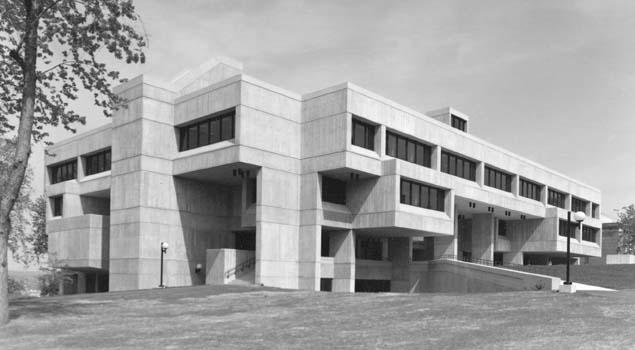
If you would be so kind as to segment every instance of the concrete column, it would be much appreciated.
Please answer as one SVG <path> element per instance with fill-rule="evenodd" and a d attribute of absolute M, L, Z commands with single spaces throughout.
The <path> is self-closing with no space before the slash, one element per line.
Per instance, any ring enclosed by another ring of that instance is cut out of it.
<path fill-rule="evenodd" d="M 542 187 L 540 195 L 541 201 L 546 207 L 548 200 L 548 186 L 545 185 L 543 186 Z"/>
<path fill-rule="evenodd" d="M 80 196 L 79 194 L 70 192 L 65 192 L 62 196 L 62 211 L 63 217 L 71 217 L 83 215 Z"/>
<path fill-rule="evenodd" d="M 565 194 L 565 209 L 567 210 L 571 210 L 572 206 L 572 196 L 569 194 Z"/>
<path fill-rule="evenodd" d="M 336 231 L 330 233 L 330 246 L 331 254 L 334 258 L 334 275 L 332 289 L 335 292 L 355 292 L 355 243 L 354 232 L 351 230 L 346 230 L 344 231 Z"/>
<path fill-rule="evenodd" d="M 442 150 L 440 146 L 434 146 L 432 151 L 431 158 L 431 168 L 434 170 L 440 171 L 441 169 L 441 150 Z"/>
<path fill-rule="evenodd" d="M 382 245 L 382 260 L 385 261 L 389 260 L 389 239 L 387 238 L 383 238 L 381 239 Z"/>
<path fill-rule="evenodd" d="M 382 124 L 377 128 L 377 132 L 375 136 L 375 151 L 379 154 L 380 158 L 385 156 L 386 146 L 386 126 Z"/>
<path fill-rule="evenodd" d="M 495 217 L 491 214 L 474 214 L 472 217 L 472 259 L 478 259 L 489 260 L 493 261 L 494 246 L 495 228 Z"/>
<path fill-rule="evenodd" d="M 85 273 L 78 272 L 77 275 L 77 288 L 76 292 L 79 294 L 80 293 L 86 293 L 86 277 Z"/>
<path fill-rule="evenodd" d="M 520 192 L 520 179 L 518 175 L 512 175 L 512 182 L 511 186 L 512 194 L 516 196 L 519 196 Z"/>
<path fill-rule="evenodd" d="M 412 260 L 412 239 L 409 237 L 399 237 L 389 239 L 389 252 L 392 265 L 391 292 L 408 292 L 410 289 L 410 275 L 409 266 Z"/>
<path fill-rule="evenodd" d="M 476 166 L 476 182 L 480 187 L 484 186 L 485 172 L 485 163 L 483 162 L 478 162 Z"/>

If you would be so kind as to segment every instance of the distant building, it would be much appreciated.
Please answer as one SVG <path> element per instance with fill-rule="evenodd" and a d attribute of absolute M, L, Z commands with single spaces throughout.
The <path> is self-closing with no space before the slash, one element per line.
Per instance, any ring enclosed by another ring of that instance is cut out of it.
<path fill-rule="evenodd" d="M 601 191 L 471 135 L 469 116 L 450 107 L 422 114 L 348 82 L 304 95 L 290 92 L 242 74 L 242 65 L 222 58 L 165 86 L 139 76 L 117 87 L 115 92 L 129 100 L 128 108 L 116 112 L 110 124 L 60 142 L 46 150 L 49 249 L 56 265 L 75 272 L 79 292 L 152 288 L 159 284 L 161 241 L 170 243 L 165 258 L 165 283 L 170 286 L 224 283 L 236 278 L 268 286 L 333 291 L 377 290 L 408 291 L 413 284 L 412 261 L 446 257 L 496 264 L 555 264 L 565 262 L 567 211 L 584 211 L 588 217 L 581 226 L 573 225 L 572 254 L 576 258 L 601 257 L 602 234 L 600 217 Z"/>

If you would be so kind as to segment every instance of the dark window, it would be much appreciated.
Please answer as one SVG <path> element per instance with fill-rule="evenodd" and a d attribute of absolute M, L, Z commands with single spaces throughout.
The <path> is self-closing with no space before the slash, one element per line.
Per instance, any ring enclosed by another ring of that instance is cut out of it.
<path fill-rule="evenodd" d="M 235 249 L 242 250 L 246 250 L 255 251 L 256 245 L 256 236 L 255 232 L 251 231 L 247 231 L 245 232 L 234 232 L 235 236 Z"/>
<path fill-rule="evenodd" d="M 373 293 L 386 292 L 390 292 L 391 288 L 391 280 L 375 280 L 359 279 L 355 279 L 355 293 Z"/>
<path fill-rule="evenodd" d="M 432 147 L 416 141 L 391 132 L 387 132 L 387 136 L 386 155 L 394 157 L 410 162 L 427 167 L 431 167 L 431 159 Z"/>
<path fill-rule="evenodd" d="M 504 191 L 511 192 L 512 176 L 490 167 L 486 165 L 485 170 L 485 185 L 487 186 L 496 188 Z"/>
<path fill-rule="evenodd" d="M 328 232 L 322 231 L 321 238 L 321 256 L 324 257 L 330 257 L 330 236 Z"/>
<path fill-rule="evenodd" d="M 451 118 L 451 126 L 455 128 L 465 132 L 466 130 L 466 124 L 467 124 L 466 120 L 463 119 L 454 115 L 452 115 Z"/>
<path fill-rule="evenodd" d="M 494 259 L 493 263 L 495 267 L 496 266 L 501 266 L 504 264 L 504 260 L 503 258 L 504 256 L 502 252 L 495 252 L 493 257 Z"/>
<path fill-rule="evenodd" d="M 560 220 L 559 223 L 559 232 L 558 232 L 560 236 L 567 237 L 568 232 L 567 229 L 567 220 Z M 570 226 L 571 238 L 576 238 L 576 230 L 578 226 L 576 223 L 572 222 L 571 221 Z"/>
<path fill-rule="evenodd" d="M 382 242 L 380 238 L 366 237 L 357 236 L 356 239 L 356 244 L 355 253 L 357 259 L 372 260 L 382 260 Z"/>
<path fill-rule="evenodd" d="M 402 179 L 400 189 L 400 202 L 404 204 L 440 211 L 444 211 L 445 191 L 434 187 L 411 181 Z"/>
<path fill-rule="evenodd" d="M 599 204 L 593 203 L 592 204 L 592 213 L 591 213 L 593 218 L 600 218 Z"/>
<path fill-rule="evenodd" d="M 476 163 L 472 161 L 448 152 L 442 150 L 441 161 L 441 171 L 449 174 L 463 178 L 468 180 L 475 181 L 476 177 Z"/>
<path fill-rule="evenodd" d="M 498 235 L 501 236 L 506 236 L 507 234 L 507 222 L 502 220 L 499 220 L 498 223 Z"/>
<path fill-rule="evenodd" d="M 549 188 L 548 193 L 548 204 L 558 207 L 565 209 L 565 201 L 566 195 L 563 193 Z"/>
<path fill-rule="evenodd" d="M 106 171 L 111 170 L 111 151 L 112 150 L 109 149 L 93 154 L 84 157 L 86 166 L 85 172 L 86 176 Z"/>
<path fill-rule="evenodd" d="M 257 179 L 255 178 L 251 178 L 247 180 L 248 199 L 248 204 L 253 204 L 257 202 Z"/>
<path fill-rule="evenodd" d="M 591 242 L 596 242 L 596 235 L 598 230 L 594 228 L 586 226 L 584 226 L 582 230 L 582 240 L 588 241 Z"/>
<path fill-rule="evenodd" d="M 322 176 L 322 201 L 329 202 L 339 204 L 346 204 L 346 182 L 325 176 Z"/>
<path fill-rule="evenodd" d="M 573 212 L 583 211 L 586 215 L 587 214 L 587 210 L 586 209 L 588 203 L 589 202 L 575 197 L 572 197 L 572 205 L 571 207 Z"/>
<path fill-rule="evenodd" d="M 235 124 L 235 110 L 224 112 L 220 115 L 216 114 L 201 121 L 188 125 L 179 127 L 180 145 L 179 151 L 184 151 L 227 140 L 233 139 L 235 131 L 234 122 Z"/>
<path fill-rule="evenodd" d="M 374 146 L 375 126 L 361 121 L 357 119 L 353 119 L 352 124 L 353 128 L 352 139 L 352 144 L 361 147 L 371 150 L 374 150 Z"/>
<path fill-rule="evenodd" d="M 541 200 L 541 196 L 542 186 L 538 184 L 521 178 L 520 181 L 520 186 L 519 190 L 521 196 L 539 201 Z"/>
<path fill-rule="evenodd" d="M 51 174 L 51 184 L 57 183 L 74 179 L 76 179 L 77 175 L 77 163 L 75 159 L 61 164 L 60 164 L 49 167 Z"/>
<path fill-rule="evenodd" d="M 51 197 L 51 204 L 52 216 L 54 217 L 58 217 L 63 215 L 63 197 L 61 196 L 57 196 L 55 197 Z"/>
<path fill-rule="evenodd" d="M 333 279 L 331 278 L 321 278 L 320 281 L 320 291 L 332 292 L 332 283 Z"/>

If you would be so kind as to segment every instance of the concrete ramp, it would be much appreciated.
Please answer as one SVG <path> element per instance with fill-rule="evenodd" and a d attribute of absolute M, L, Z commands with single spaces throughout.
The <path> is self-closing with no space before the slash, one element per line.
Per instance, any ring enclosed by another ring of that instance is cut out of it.
<path fill-rule="evenodd" d="M 561 282 L 560 278 L 490 266 L 454 260 L 441 259 L 427 262 L 413 262 L 410 266 L 410 292 L 442 292 L 471 293 L 534 290 L 557 290 Z"/>

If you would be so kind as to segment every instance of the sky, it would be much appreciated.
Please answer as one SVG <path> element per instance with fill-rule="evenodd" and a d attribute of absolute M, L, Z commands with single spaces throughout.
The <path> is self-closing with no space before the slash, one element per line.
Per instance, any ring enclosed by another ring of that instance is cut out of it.
<path fill-rule="evenodd" d="M 135 4 L 149 39 L 146 65 L 128 65 L 111 60 L 105 61 L 128 78 L 143 74 L 168 81 L 187 68 L 194 68 L 214 56 L 227 56 L 243 62 L 246 74 L 295 92 L 305 93 L 343 82 L 349 81 L 421 112 L 452 106 L 470 116 L 470 132 L 476 136 L 600 189 L 602 193 L 602 213 L 614 218 L 614 210 L 635 202 L 635 136 L 635 54 L 635 2 L 631 1 L 372 1 L 261 1 L 136 0 Z M 82 132 L 110 122 L 87 100 L 78 101 L 76 109 L 88 116 L 88 124 L 77 129 Z M 35 190 L 41 192 L 43 181 L 43 148 L 37 145 L 31 162 L 35 175 Z M 61 140 L 72 135 L 60 128 L 51 132 L 51 141 Z"/>

